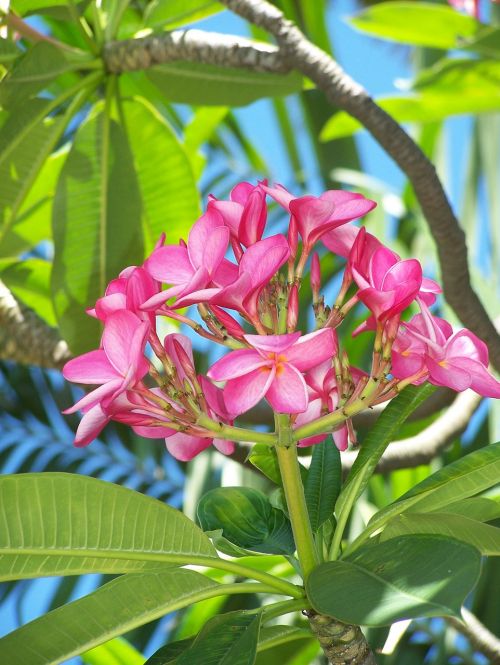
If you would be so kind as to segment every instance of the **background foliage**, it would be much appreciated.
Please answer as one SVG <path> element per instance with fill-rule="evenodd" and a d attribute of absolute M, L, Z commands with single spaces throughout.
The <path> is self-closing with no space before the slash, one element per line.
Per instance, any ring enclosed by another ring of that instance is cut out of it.
<path fill-rule="evenodd" d="M 47 323 L 58 328 L 74 354 L 96 346 L 100 328 L 84 311 L 124 266 L 141 262 L 164 229 L 170 242 L 185 236 L 209 191 L 224 198 L 239 179 L 275 178 L 295 192 L 315 192 L 338 185 L 353 187 L 382 203 L 368 221 L 370 229 L 404 256 L 420 256 L 429 275 L 437 271 L 435 250 L 412 190 L 345 113 L 334 113 L 323 97 L 296 73 L 280 76 L 181 61 L 116 76 L 103 72 L 97 44 L 114 39 L 128 39 L 146 30 L 159 32 L 189 25 L 247 33 L 242 21 L 229 19 L 218 3 L 199 0 L 104 0 L 98 8 L 93 2 L 66 0 L 12 0 L 10 10 L 24 22 L 4 24 L 0 53 L 0 279 Z M 500 131 L 500 32 L 497 7 L 482 6 L 484 24 L 441 3 L 401 2 L 370 3 L 367 7 L 300 0 L 282 0 L 277 3 L 314 42 L 360 71 L 369 90 L 377 92 L 381 80 L 366 58 L 373 49 L 398 62 L 407 79 L 378 100 L 398 121 L 407 123 L 420 145 L 437 165 L 458 210 L 471 247 L 473 279 L 492 315 L 499 314 L 500 256 L 500 195 L 498 187 Z M 75 421 L 63 418 L 59 411 L 74 400 L 59 374 L 4 362 L 0 374 L 0 463 L 2 473 L 37 471 L 68 471 L 110 480 L 167 501 L 192 515 L 200 494 L 223 483 L 269 490 L 268 480 L 247 468 L 208 452 L 185 468 L 159 448 L 121 428 L 107 428 L 105 440 L 80 451 L 70 446 Z M 217 611 L 251 608 L 258 602 L 253 595 L 242 599 L 214 598 L 130 632 L 127 642 L 115 639 L 84 657 L 84 662 L 97 665 L 143 662 L 171 633 L 177 640 L 191 636 Z M 430 465 L 374 477 L 358 502 L 358 513 L 348 526 L 355 535 L 360 520 L 400 496 L 437 467 L 500 437 L 500 406 L 483 404 L 465 435 Z M 481 657 L 442 620 L 413 621 L 381 663 L 481 663 Z M 0 613 L 8 618 L 1 631 L 96 588 L 104 579 L 90 576 L 47 581 L 24 581 L 2 585 Z M 500 583 L 499 559 L 489 559 L 470 604 L 476 614 L 493 632 L 500 633 L 500 619 L 490 590 Z M 317 656 L 317 646 L 300 632 L 289 642 L 272 641 L 256 658 L 259 665 L 276 662 L 307 665 Z M 326 255 L 322 265 L 329 282 L 325 293 L 334 293 L 337 265 Z M 349 353 L 354 364 L 364 364 L 366 351 L 359 339 Z M 405 425 L 402 434 L 410 437 L 430 419 Z M 372 629 L 371 639 L 382 648 L 387 629 Z M 207 350 L 198 342 L 199 367 L 208 365 Z M 343 7 L 353 16 L 347 28 L 338 23 Z M 354 328 L 363 313 L 355 310 L 348 326 Z M 57 41 L 39 40 L 25 25 Z M 359 46 L 361 64 L 350 55 Z M 237 108 L 265 98 L 242 112 Z M 443 301 L 443 313 L 453 318 Z M 253 112 L 260 123 L 248 121 Z M 254 30 L 252 37 L 267 38 Z"/>

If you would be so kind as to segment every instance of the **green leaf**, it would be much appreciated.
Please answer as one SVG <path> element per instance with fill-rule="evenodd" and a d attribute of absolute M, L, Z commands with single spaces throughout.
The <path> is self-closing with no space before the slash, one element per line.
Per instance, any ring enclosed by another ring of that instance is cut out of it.
<path fill-rule="evenodd" d="M 19 105 L 45 88 L 60 75 L 69 71 L 72 67 L 66 59 L 62 50 L 45 41 L 37 43 L 26 52 L 0 84 L 0 105 L 5 108 Z"/>
<path fill-rule="evenodd" d="M 225 8 L 219 3 L 212 0 L 154 0 L 147 5 L 145 12 L 144 19 L 145 27 L 149 27 L 156 28 L 161 27 L 171 29 L 200 20 L 221 11 Z"/>
<path fill-rule="evenodd" d="M 146 661 L 145 665 L 176 665 L 177 659 L 193 642 L 192 637 L 187 639 L 179 640 L 165 645 L 157 651 Z"/>
<path fill-rule="evenodd" d="M 6 38 L 0 37 L 0 64 L 6 64 L 15 61 L 23 52 L 16 44 L 15 42 L 11 40 Z"/>
<path fill-rule="evenodd" d="M 122 572 L 126 570 L 138 570 L 138 562 L 181 563 L 197 556 L 216 557 L 215 549 L 202 531 L 180 512 L 154 499 L 110 483 L 78 475 L 45 472 L 0 477 L 0 503 L 3 509 L 0 515 L 0 555 L 7 555 L 0 560 L 0 577 L 19 579 L 22 565 L 26 566 L 27 576 L 61 574 L 73 574 L 83 572 Z"/>
<path fill-rule="evenodd" d="M 357 498 L 361 495 L 387 446 L 396 436 L 406 418 L 424 401 L 433 393 L 436 388 L 428 383 L 422 386 L 407 386 L 398 397 L 392 400 L 384 410 L 362 443 L 360 450 L 337 500 L 335 510 L 340 522 L 340 515 L 345 515 L 349 513 Z"/>
<path fill-rule="evenodd" d="M 497 484 L 500 476 L 500 443 L 495 443 L 467 455 L 441 469 L 414 487 L 396 501 L 374 515 L 368 524 L 368 530 L 372 532 L 384 524 L 391 518 L 411 509 L 414 512 L 436 511 L 456 502 L 474 495 Z"/>
<path fill-rule="evenodd" d="M 257 444 L 252 447 L 251 452 L 248 457 L 248 461 L 255 467 L 261 471 L 264 475 L 277 485 L 281 485 L 281 475 L 275 449 L 265 444 Z"/>
<path fill-rule="evenodd" d="M 31 308 L 50 325 L 54 326 L 56 322 L 50 295 L 50 283 L 51 263 L 40 259 L 31 258 L 21 261 L 17 261 L 2 270 L 2 261 L 0 261 L 0 271 L 1 279 L 14 294 L 23 302 Z"/>
<path fill-rule="evenodd" d="M 146 658 L 128 642 L 120 638 L 115 638 L 106 643 L 96 647 L 88 652 L 81 654 L 82 661 L 87 665 L 144 665 Z"/>
<path fill-rule="evenodd" d="M 442 512 L 450 513 L 458 515 L 482 522 L 487 522 L 496 519 L 500 517 L 500 499 L 487 497 L 472 497 L 449 504 L 441 508 Z"/>
<path fill-rule="evenodd" d="M 475 39 L 471 40 L 464 40 L 461 47 L 465 50 L 472 51 L 486 57 L 500 58 L 500 27 L 492 26 L 485 26 L 481 31 L 477 33 Z"/>
<path fill-rule="evenodd" d="M 391 2 L 376 3 L 349 20 L 351 24 L 356 28 L 371 35 L 397 42 L 419 46 L 424 46 L 442 49 L 451 49 L 459 47 L 462 40 L 473 37 L 482 26 L 476 19 L 458 12 L 450 7 L 426 2 Z"/>
<path fill-rule="evenodd" d="M 52 153 L 45 161 L 36 179 L 26 195 L 25 199 L 12 223 L 2 236 L 0 243 L 0 257 L 11 257 L 33 248 L 42 240 L 51 239 L 52 235 L 51 220 L 52 203 L 55 193 L 56 185 L 63 163 L 67 156 L 67 149 L 63 148 L 56 153 Z"/>
<path fill-rule="evenodd" d="M 266 626 L 261 628 L 259 637 L 258 652 L 264 651 L 286 643 L 294 642 L 298 640 L 310 640 L 314 639 L 311 631 L 303 628 L 299 628 L 287 625 L 273 625 L 271 626 Z"/>
<path fill-rule="evenodd" d="M 295 547 L 290 523 L 282 511 L 273 508 L 266 496 L 257 490 L 244 487 L 223 487 L 213 489 L 203 496 L 198 506 L 198 518 L 202 527 L 206 531 L 212 531 L 222 529 L 222 535 L 231 542 L 242 548 L 270 554 L 291 554 L 295 551 Z"/>
<path fill-rule="evenodd" d="M 312 529 L 315 533 L 333 514 L 337 498 L 340 490 L 342 470 L 340 454 L 330 435 L 326 440 L 312 447 L 312 454 L 311 463 L 304 489 Z"/>
<path fill-rule="evenodd" d="M 173 102 L 200 105 L 212 105 L 243 106 L 263 97 L 283 96 L 299 92 L 302 88 L 302 76 L 295 72 L 282 75 L 197 63 L 173 62 L 154 67 L 146 72 L 147 76 L 163 94 L 168 101 Z"/>
<path fill-rule="evenodd" d="M 54 307 L 62 335 L 75 355 L 99 346 L 100 324 L 85 313 L 85 308 L 93 305 L 104 293 L 107 283 L 118 275 L 125 266 L 142 264 L 144 255 L 141 223 L 142 207 L 139 187 L 130 148 L 123 128 L 102 111 L 93 114 L 78 130 L 58 182 L 53 207 L 53 231 L 55 254 L 52 284 Z"/>
<path fill-rule="evenodd" d="M 385 541 L 401 535 L 414 534 L 438 534 L 459 540 L 468 543 L 478 549 L 482 554 L 487 556 L 500 555 L 500 529 L 460 515 L 434 512 L 421 514 L 410 512 L 391 519 L 380 535 L 380 541 Z"/>
<path fill-rule="evenodd" d="M 137 97 L 132 101 L 124 101 L 123 111 L 129 142 L 131 147 L 139 184 L 142 202 L 142 221 L 146 252 L 151 252 L 161 233 L 165 231 L 170 242 L 176 242 L 181 237 L 186 238 L 191 226 L 200 214 L 199 194 L 190 161 L 185 149 L 168 123 L 149 103 Z"/>
<path fill-rule="evenodd" d="M 500 61 L 484 59 L 476 60 L 469 58 L 443 58 L 432 67 L 422 70 L 413 83 L 411 88 L 418 92 L 448 93 L 458 95 L 467 93 L 473 96 L 489 93 L 498 96 L 498 87 L 500 83 Z"/>
<path fill-rule="evenodd" d="M 40 10 L 53 7 L 67 6 L 68 0 L 11 0 L 11 7 L 19 14 L 23 16 L 27 14 L 36 13 Z"/>
<path fill-rule="evenodd" d="M 483 90 L 480 85 L 469 93 L 455 92 L 423 91 L 419 94 L 408 96 L 395 96 L 379 98 L 376 101 L 379 106 L 400 123 L 420 123 L 424 124 L 439 121 L 454 115 L 487 113 L 500 109 L 500 94 L 497 87 L 494 93 L 487 89 Z M 362 124 L 344 111 L 335 114 L 327 121 L 320 133 L 320 140 L 324 142 L 343 137 L 350 136 L 363 129 Z"/>
<path fill-rule="evenodd" d="M 403 619 L 437 616 L 460 616 L 460 606 L 477 581 L 480 572 L 481 558 L 479 552 L 470 545 L 438 536 L 421 535 L 417 536 L 401 536 L 382 543 L 365 547 L 343 560 L 326 563 L 313 570 L 306 582 L 308 597 L 316 611 L 326 614 L 346 623 L 371 626 L 387 625 Z"/>
<path fill-rule="evenodd" d="M 126 632 L 192 603 L 223 593 L 223 586 L 194 571 L 174 568 L 162 571 L 121 576 L 87 596 L 56 609 L 0 639 L 0 652 L 8 665 L 55 665 Z"/>
<path fill-rule="evenodd" d="M 254 665 L 261 621 L 261 613 L 238 611 L 224 614 L 214 617 L 206 623 L 190 647 L 177 658 L 174 665 Z"/>

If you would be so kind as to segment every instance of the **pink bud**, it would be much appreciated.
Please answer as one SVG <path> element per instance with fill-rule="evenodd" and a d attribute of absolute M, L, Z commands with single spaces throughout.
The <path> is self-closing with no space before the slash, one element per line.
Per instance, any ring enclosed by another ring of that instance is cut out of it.
<path fill-rule="evenodd" d="M 293 261 L 296 257 L 298 245 L 298 229 L 296 220 L 294 216 L 291 216 L 290 221 L 287 238 L 290 249 L 290 260 Z"/>
<path fill-rule="evenodd" d="M 179 362 L 182 368 L 186 375 L 191 378 L 196 376 L 196 372 L 192 362 L 190 358 L 183 347 L 177 339 L 173 338 L 173 345 Z"/>
<path fill-rule="evenodd" d="M 314 301 L 318 300 L 319 293 L 321 286 L 321 276 L 320 261 L 317 252 L 314 252 L 312 256 L 310 278 L 311 286 L 313 294 Z"/>
<path fill-rule="evenodd" d="M 287 332 L 293 332 L 297 326 L 299 309 L 298 288 L 295 283 L 291 288 L 288 301 L 287 322 Z"/>

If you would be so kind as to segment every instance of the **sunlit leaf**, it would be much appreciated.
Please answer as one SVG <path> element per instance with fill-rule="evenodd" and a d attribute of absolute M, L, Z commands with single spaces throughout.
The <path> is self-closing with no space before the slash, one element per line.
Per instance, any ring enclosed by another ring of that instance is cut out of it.
<path fill-rule="evenodd" d="M 154 28 L 161 27 L 170 29 L 200 20 L 206 17 L 222 11 L 224 8 L 220 3 L 213 0 L 153 0 L 147 6 L 144 16 L 144 22 L 145 26 Z"/>

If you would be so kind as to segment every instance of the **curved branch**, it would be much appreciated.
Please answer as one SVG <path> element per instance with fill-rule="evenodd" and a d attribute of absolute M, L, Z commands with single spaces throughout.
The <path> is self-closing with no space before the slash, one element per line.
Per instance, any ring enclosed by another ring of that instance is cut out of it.
<path fill-rule="evenodd" d="M 25 364 L 32 364 L 48 368 L 61 368 L 71 355 L 67 345 L 59 336 L 57 331 L 49 326 L 32 310 L 16 299 L 4 283 L 0 280 L 0 359 L 11 360 Z"/>
<path fill-rule="evenodd" d="M 413 437 L 390 443 L 379 462 L 375 471 L 382 473 L 398 469 L 415 467 L 429 462 L 441 452 L 455 437 L 460 435 L 466 428 L 472 416 L 482 401 L 482 397 L 471 390 L 468 390 L 457 395 L 450 407 L 429 426 Z M 350 451 L 342 454 L 342 467 L 345 474 L 351 468 L 357 456 L 358 451 Z"/>
<path fill-rule="evenodd" d="M 265 0 L 220 0 L 223 4 L 255 25 L 265 29 L 275 37 L 287 62 L 312 80 L 333 105 L 346 111 L 362 123 L 407 176 L 412 184 L 437 246 L 444 291 L 447 300 L 464 324 L 484 340 L 489 346 L 492 364 L 500 372 L 500 338 L 485 309 L 471 285 L 468 263 L 465 236 L 452 209 L 433 165 L 422 151 L 395 120 L 379 107 L 362 87 L 350 78 L 328 54 L 310 42 L 296 26 L 278 9 Z"/>
<path fill-rule="evenodd" d="M 490 661 L 492 665 L 500 665 L 500 639 L 488 630 L 470 611 L 463 607 L 462 610 L 462 620 L 454 617 L 447 617 L 447 622 L 460 633 L 467 637 L 473 647 L 485 655 Z"/>
<path fill-rule="evenodd" d="M 175 31 L 152 35 L 145 37 L 108 43 L 105 47 L 103 54 L 105 65 L 108 71 L 115 74 L 148 68 L 158 64 L 174 61 L 199 62 L 227 67 L 245 68 L 257 71 L 285 74 L 293 68 L 287 63 L 276 46 L 239 37 L 193 29 L 183 31 Z"/>

